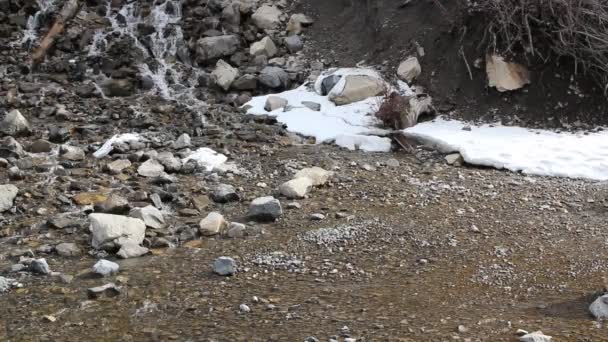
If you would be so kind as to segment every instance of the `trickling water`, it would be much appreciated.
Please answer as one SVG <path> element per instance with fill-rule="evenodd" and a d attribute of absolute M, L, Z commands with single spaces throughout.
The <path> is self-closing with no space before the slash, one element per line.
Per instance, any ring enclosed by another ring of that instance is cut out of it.
<path fill-rule="evenodd" d="M 182 13 L 181 3 L 177 0 L 168 0 L 164 2 L 155 4 L 150 13 L 147 17 L 141 17 L 137 1 L 125 5 L 117 11 L 113 11 L 108 2 L 106 16 L 111 24 L 111 28 L 95 32 L 88 52 L 88 56 L 97 56 L 105 52 L 109 44 L 108 39 L 117 35 L 121 37 L 130 37 L 136 47 L 142 54 L 145 59 L 153 59 L 153 63 L 140 62 L 137 66 L 141 75 L 150 79 L 153 84 L 153 91 L 165 99 L 176 100 L 194 109 L 204 109 L 207 105 L 195 97 L 194 92 L 201 71 L 177 61 L 177 56 L 179 44 L 183 44 L 183 34 L 180 24 Z M 139 24 L 145 24 L 154 29 L 152 33 L 146 36 L 147 47 L 141 41 L 137 31 Z"/>
<path fill-rule="evenodd" d="M 39 10 L 32 16 L 28 17 L 25 30 L 23 32 L 23 36 L 20 42 L 20 44 L 24 45 L 29 44 L 33 44 L 38 38 L 38 31 L 40 27 L 41 22 L 41 18 L 46 14 L 52 12 L 55 8 L 55 0 L 36 0 Z"/>

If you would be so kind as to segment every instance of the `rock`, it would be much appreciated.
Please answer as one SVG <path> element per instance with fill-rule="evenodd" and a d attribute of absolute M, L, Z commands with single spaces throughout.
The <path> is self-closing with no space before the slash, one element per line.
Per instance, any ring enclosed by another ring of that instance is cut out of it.
<path fill-rule="evenodd" d="M 4 212 L 12 208 L 15 199 L 18 193 L 18 188 L 11 184 L 0 185 L 0 213 Z"/>
<path fill-rule="evenodd" d="M 409 57 L 404 61 L 400 63 L 397 70 L 397 74 L 400 79 L 407 82 L 409 84 L 421 74 L 421 67 L 417 57 Z"/>
<path fill-rule="evenodd" d="M 0 158 L 19 158 L 24 156 L 25 152 L 23 148 L 14 138 L 9 136 L 0 141 Z"/>
<path fill-rule="evenodd" d="M 23 135 L 31 133 L 31 128 L 29 123 L 27 119 L 21 114 L 19 110 L 15 109 L 6 114 L 3 120 L 0 124 L 0 132 L 10 136 Z"/>
<path fill-rule="evenodd" d="M 310 109 L 314 111 L 320 111 L 321 109 L 321 104 L 315 102 L 309 101 L 301 101 L 301 104 Z"/>
<path fill-rule="evenodd" d="M 219 184 L 212 193 L 211 198 L 216 202 L 221 203 L 225 203 L 234 201 L 238 201 L 240 199 L 234 187 L 230 185 L 224 184 Z"/>
<path fill-rule="evenodd" d="M 176 149 L 181 149 L 192 146 L 191 145 L 191 139 L 189 135 L 185 133 L 181 135 L 180 135 L 177 140 L 173 143 L 173 148 Z"/>
<path fill-rule="evenodd" d="M 526 334 L 523 336 L 519 337 L 519 341 L 526 342 L 550 342 L 552 339 L 552 337 L 543 334 L 542 331 L 537 331 L 530 333 Z"/>
<path fill-rule="evenodd" d="M 116 254 L 119 257 L 125 259 L 130 258 L 139 257 L 148 253 L 149 249 L 133 242 L 127 242 L 122 245 L 120 249 Z"/>
<path fill-rule="evenodd" d="M 297 202 L 291 202 L 287 204 L 287 208 L 290 209 L 299 209 L 301 208 L 301 204 Z"/>
<path fill-rule="evenodd" d="M 528 69 L 524 66 L 518 63 L 506 62 L 503 57 L 496 55 L 486 55 L 486 71 L 488 80 L 488 84 L 490 87 L 494 87 L 500 92 L 510 91 L 519 89 L 530 83 L 530 77 Z"/>
<path fill-rule="evenodd" d="M 238 75 L 238 69 L 232 67 L 232 66 L 221 59 L 217 61 L 216 66 L 214 70 L 211 75 L 213 82 L 225 91 L 227 91 L 230 87 Z"/>
<path fill-rule="evenodd" d="M 48 141 L 40 139 L 34 142 L 30 145 L 29 150 L 32 153 L 46 153 L 51 152 L 53 145 L 53 144 Z"/>
<path fill-rule="evenodd" d="M 67 160 L 76 161 L 80 161 L 85 159 L 85 151 L 80 148 L 75 146 L 65 145 L 61 145 L 59 153 L 61 158 Z"/>
<path fill-rule="evenodd" d="M 375 96 L 379 95 L 385 91 L 385 85 L 383 81 L 374 77 L 366 75 L 346 75 L 345 84 L 343 90 L 338 93 L 331 93 L 329 99 L 337 105 L 343 105 L 363 100 Z"/>
<path fill-rule="evenodd" d="M 247 74 L 240 77 L 234 82 L 233 83 L 232 87 L 237 90 L 255 90 L 257 87 L 257 79 L 254 75 Z"/>
<path fill-rule="evenodd" d="M 120 288 L 113 283 L 109 283 L 102 286 L 95 287 L 87 289 L 87 294 L 90 299 L 97 299 L 101 297 L 117 297 L 120 293 Z"/>
<path fill-rule="evenodd" d="M 237 271 L 237 266 L 235 260 L 229 257 L 222 256 L 216 259 L 213 264 L 213 271 L 217 274 L 223 276 L 229 276 L 234 275 Z"/>
<path fill-rule="evenodd" d="M 129 216 L 135 218 L 142 220 L 145 224 L 148 227 L 156 229 L 162 229 L 165 225 L 165 221 L 163 215 L 160 210 L 155 207 L 151 205 L 141 208 L 135 208 L 130 211 Z"/>
<path fill-rule="evenodd" d="M 239 25 L 241 21 L 241 13 L 240 8 L 241 6 L 239 2 L 234 2 L 227 5 L 222 11 L 221 17 L 225 23 L 232 25 L 232 30 L 239 30 Z"/>
<path fill-rule="evenodd" d="M 268 29 L 272 29 L 276 27 L 280 22 L 280 17 L 282 13 L 279 9 L 273 6 L 263 5 L 256 10 L 251 17 L 254 23 L 258 28 L 263 30 Z"/>
<path fill-rule="evenodd" d="M 307 177 L 300 177 L 291 180 L 284 183 L 279 186 L 279 191 L 281 194 L 289 199 L 304 198 L 313 186 L 313 183 L 311 179 Z"/>
<path fill-rule="evenodd" d="M 105 201 L 108 197 L 106 194 L 94 192 L 83 192 L 85 193 L 80 193 L 74 196 L 72 199 L 77 205 L 91 205 L 101 203 Z"/>
<path fill-rule="evenodd" d="M 158 154 L 156 158 L 163 166 L 165 171 L 168 172 L 178 172 L 181 170 L 182 166 L 182 161 L 174 156 L 171 152 L 166 151 Z"/>
<path fill-rule="evenodd" d="M 117 263 L 103 259 L 102 259 L 95 263 L 95 264 L 92 269 L 94 273 L 98 274 L 104 277 L 113 274 L 118 273 L 119 269 L 119 265 Z"/>
<path fill-rule="evenodd" d="M 132 165 L 130 161 L 127 159 L 120 159 L 112 162 L 106 165 L 105 169 L 111 174 L 120 174 L 124 169 L 128 168 Z"/>
<path fill-rule="evenodd" d="M 49 127 L 49 141 L 50 141 L 54 143 L 59 143 L 59 144 L 67 142 L 70 138 L 70 133 L 69 129 L 65 127 L 64 127 L 53 126 Z"/>
<path fill-rule="evenodd" d="M 464 161 L 462 155 L 461 157 L 460 153 L 453 153 L 446 156 L 445 157 L 446 162 L 450 165 L 459 166 L 461 166 L 462 165 Z"/>
<path fill-rule="evenodd" d="M 283 215 L 283 211 L 280 202 L 272 196 L 267 196 L 265 197 L 260 197 L 253 200 L 250 205 L 249 212 L 249 216 L 254 219 L 261 221 L 274 221 Z"/>
<path fill-rule="evenodd" d="M 390 167 L 399 167 L 400 165 L 399 161 L 393 158 L 386 160 L 386 165 Z"/>
<path fill-rule="evenodd" d="M 254 42 L 250 47 L 250 51 L 249 51 L 252 56 L 264 55 L 270 58 L 276 55 L 278 51 L 276 46 L 270 37 L 267 36 L 257 42 Z"/>
<path fill-rule="evenodd" d="M 606 294 L 599 297 L 594 301 L 593 301 L 589 307 L 589 310 L 593 316 L 597 319 L 607 319 L 608 317 L 608 294 Z"/>
<path fill-rule="evenodd" d="M 313 221 L 320 221 L 325 219 L 325 215 L 319 213 L 315 213 L 310 215 L 310 219 Z"/>
<path fill-rule="evenodd" d="M 245 236 L 245 232 L 247 227 L 243 224 L 235 222 L 231 222 L 228 227 L 227 236 L 231 238 L 238 238 L 243 237 Z"/>
<path fill-rule="evenodd" d="M 303 26 L 307 26 L 313 24 L 314 20 L 309 17 L 305 15 L 300 13 L 301 14 L 294 14 L 291 16 L 286 29 L 289 35 L 297 34 L 301 33 L 302 29 Z"/>
<path fill-rule="evenodd" d="M 273 111 L 277 109 L 286 107 L 288 103 L 288 101 L 280 97 L 276 96 L 268 96 L 265 104 L 264 109 L 267 111 Z"/>
<path fill-rule="evenodd" d="M 132 242 L 136 244 L 141 244 L 145 236 L 146 225 L 142 220 L 119 215 L 103 214 L 94 213 L 89 215 L 90 225 L 90 230 L 92 234 L 92 246 L 97 249 L 106 245 L 121 246 L 127 242 Z"/>
<path fill-rule="evenodd" d="M 32 261 L 29 267 L 30 267 L 30 271 L 36 274 L 47 275 L 51 273 L 50 267 L 49 266 L 47 262 L 44 258 L 40 258 Z"/>
<path fill-rule="evenodd" d="M 216 212 L 211 212 L 203 219 L 199 223 L 199 230 L 202 235 L 210 236 L 218 234 L 226 230 L 227 226 L 227 223 L 224 218 L 220 213 Z"/>
<path fill-rule="evenodd" d="M 13 283 L 12 279 L 7 278 L 0 276 L 0 293 L 3 293 L 8 291 L 12 287 L 12 283 Z"/>
<path fill-rule="evenodd" d="M 240 41 L 238 35 L 220 35 L 222 36 L 211 37 L 207 37 L 199 39 L 196 44 L 197 58 L 198 62 L 204 62 L 209 60 L 232 55 L 237 51 L 240 45 Z"/>
<path fill-rule="evenodd" d="M 158 177 L 164 173 L 164 169 L 163 165 L 159 163 L 156 159 L 148 159 L 148 160 L 141 164 L 137 170 L 138 174 L 145 177 Z"/>
<path fill-rule="evenodd" d="M 266 67 L 260 72 L 259 81 L 262 84 L 267 87 L 275 89 L 284 88 L 286 87 L 288 82 L 289 78 L 286 72 L 282 68 L 278 67 L 270 66 L 271 67 Z"/>
<path fill-rule="evenodd" d="M 239 309 L 240 311 L 244 313 L 248 313 L 252 311 L 251 310 L 250 307 L 245 304 L 240 304 Z"/>
<path fill-rule="evenodd" d="M 111 78 L 101 83 L 101 87 L 105 96 L 114 97 L 125 97 L 133 95 L 136 91 L 135 85 L 133 81 L 129 79 L 117 79 Z"/>
<path fill-rule="evenodd" d="M 314 186 L 320 186 L 326 184 L 331 177 L 332 177 L 334 173 L 330 171 L 327 171 L 319 167 L 314 167 L 308 168 L 303 169 L 296 173 L 295 178 L 305 177 L 309 178 Z"/>
<path fill-rule="evenodd" d="M 284 43 L 287 48 L 291 53 L 295 53 L 303 49 L 303 42 L 301 38 L 297 35 L 291 35 L 284 39 Z"/>
<path fill-rule="evenodd" d="M 331 75 L 324 77 L 321 83 L 321 95 L 324 96 L 328 95 L 335 85 L 339 82 L 342 77 L 341 75 Z"/>
<path fill-rule="evenodd" d="M 94 210 L 97 212 L 112 214 L 118 214 L 118 215 L 127 213 L 130 209 L 130 205 L 128 200 L 117 194 L 113 193 L 108 196 L 106 200 L 101 202 L 94 205 Z"/>
<path fill-rule="evenodd" d="M 55 246 L 55 250 L 59 256 L 70 257 L 77 256 L 81 255 L 81 251 L 79 247 L 74 243 L 61 243 Z"/>

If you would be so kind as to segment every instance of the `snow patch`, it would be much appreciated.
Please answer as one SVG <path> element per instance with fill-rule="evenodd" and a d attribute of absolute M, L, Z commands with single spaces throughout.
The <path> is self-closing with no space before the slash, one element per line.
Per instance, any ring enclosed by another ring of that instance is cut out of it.
<path fill-rule="evenodd" d="M 439 118 L 431 122 L 425 122 L 403 130 L 405 135 L 419 140 L 445 153 L 459 152 L 468 164 L 486 166 L 534 175 L 589 179 L 603 181 L 608 179 L 608 132 L 590 133 L 557 133 L 552 131 L 503 126 L 499 124 L 490 125 L 472 126 L 470 131 L 462 129 L 469 124 L 459 121 Z"/>
<path fill-rule="evenodd" d="M 115 135 L 104 143 L 97 151 L 93 153 L 93 156 L 98 159 L 107 156 L 113 149 L 114 144 L 126 143 L 134 141 L 138 141 L 140 138 L 139 134 L 131 133 L 127 133 L 123 134 Z"/>
<path fill-rule="evenodd" d="M 219 153 L 209 148 L 200 148 L 195 151 L 185 158 L 181 160 L 184 164 L 190 160 L 196 161 L 199 166 L 205 168 L 206 171 L 211 171 L 225 163 L 229 159 L 224 155 Z"/>

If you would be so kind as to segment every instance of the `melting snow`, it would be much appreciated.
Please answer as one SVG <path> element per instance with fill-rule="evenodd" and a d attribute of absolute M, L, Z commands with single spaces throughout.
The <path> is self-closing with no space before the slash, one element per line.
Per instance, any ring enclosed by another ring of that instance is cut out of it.
<path fill-rule="evenodd" d="M 225 163 L 228 159 L 226 156 L 208 148 L 200 148 L 195 151 L 181 161 L 184 163 L 188 162 L 190 160 L 195 160 L 200 167 L 204 167 L 207 171 L 211 171 L 216 168 Z"/>
<path fill-rule="evenodd" d="M 492 125 L 472 126 L 470 131 L 462 129 L 468 124 L 458 121 L 449 121 L 440 118 L 431 122 L 425 122 L 404 130 L 406 136 L 416 138 L 446 153 L 459 152 L 467 163 L 504 169 L 533 175 L 565 177 L 598 180 L 608 180 L 608 132 L 590 133 L 556 133 L 551 131 L 502 126 L 498 124 Z"/>
<path fill-rule="evenodd" d="M 96 158 L 102 158 L 108 155 L 113 149 L 114 144 L 125 143 L 133 141 L 136 141 L 140 139 L 140 135 L 133 133 L 124 133 L 126 134 L 115 135 L 104 143 L 93 155 Z"/>

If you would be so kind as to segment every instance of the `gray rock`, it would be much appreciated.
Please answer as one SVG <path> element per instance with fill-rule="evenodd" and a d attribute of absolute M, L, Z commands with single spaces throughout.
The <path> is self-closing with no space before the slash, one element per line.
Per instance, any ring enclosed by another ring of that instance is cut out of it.
<path fill-rule="evenodd" d="M 249 212 L 249 216 L 254 219 L 260 221 L 274 221 L 283 215 L 283 213 L 280 201 L 271 196 L 267 196 L 265 197 L 260 197 L 253 200 L 250 205 Z"/>
<path fill-rule="evenodd" d="M 245 236 L 246 230 L 247 229 L 246 225 L 239 223 L 235 222 L 231 222 L 228 228 L 227 235 L 228 237 L 233 238 L 240 238 Z"/>
<path fill-rule="evenodd" d="M 92 246 L 96 249 L 106 245 L 115 246 L 121 246 L 129 241 L 139 245 L 144 241 L 146 226 L 142 220 L 123 216 L 107 214 L 100 214 L 96 213 L 89 215 L 90 224 L 89 228 L 92 234 Z"/>
<path fill-rule="evenodd" d="M 102 259 L 95 263 L 95 264 L 92 269 L 94 273 L 98 274 L 105 277 L 106 276 L 113 274 L 118 273 L 120 266 L 116 263 L 108 260 Z"/>
<path fill-rule="evenodd" d="M 594 301 L 593 301 L 589 307 L 589 310 L 593 316 L 597 319 L 607 319 L 608 317 L 608 294 L 606 294 L 599 297 Z"/>
<path fill-rule="evenodd" d="M 238 75 L 238 69 L 232 67 L 232 66 L 221 59 L 217 61 L 216 66 L 214 70 L 211 75 L 213 82 L 225 91 L 227 91 L 230 87 Z"/>
<path fill-rule="evenodd" d="M 0 293 L 3 293 L 9 291 L 12 286 L 13 280 L 11 279 L 0 276 Z"/>
<path fill-rule="evenodd" d="M 251 17 L 255 25 L 259 28 L 263 30 L 268 29 L 272 29 L 279 25 L 281 21 L 280 20 L 282 13 L 278 8 L 273 6 L 263 5 L 256 10 Z"/>
<path fill-rule="evenodd" d="M 462 155 L 461 157 L 460 153 L 453 153 L 446 156 L 445 157 L 446 162 L 450 165 L 459 166 L 461 166 L 462 165 L 464 161 Z"/>
<path fill-rule="evenodd" d="M 199 62 L 204 62 L 209 60 L 232 55 L 237 51 L 240 45 L 240 41 L 238 35 L 223 35 L 221 36 L 200 38 L 196 43 L 197 58 Z"/>
<path fill-rule="evenodd" d="M 125 169 L 131 166 L 131 162 L 127 159 L 120 159 L 112 162 L 106 165 L 105 169 L 111 174 L 119 174 Z"/>
<path fill-rule="evenodd" d="M 101 297 L 117 297 L 120 293 L 120 288 L 113 283 L 109 283 L 104 285 L 87 289 L 87 294 L 90 299 L 97 299 Z"/>
<path fill-rule="evenodd" d="M 324 96 L 328 95 L 329 93 L 340 80 L 343 77 L 340 75 L 331 75 L 324 77 L 321 83 L 321 95 Z"/>
<path fill-rule="evenodd" d="M 167 152 L 160 152 L 156 158 L 163 166 L 165 171 L 168 172 L 178 172 L 181 170 L 182 166 L 182 161 L 174 156 L 171 152 L 165 151 Z"/>
<path fill-rule="evenodd" d="M 257 78 L 253 75 L 247 74 L 240 77 L 233 83 L 232 87 L 237 90 L 255 90 L 257 87 Z"/>
<path fill-rule="evenodd" d="M 259 81 L 262 85 L 270 88 L 277 89 L 286 88 L 289 78 L 287 74 L 283 69 L 279 67 L 270 66 L 265 68 L 260 72 Z"/>
<path fill-rule="evenodd" d="M 80 161 L 85 159 L 85 151 L 80 148 L 75 146 L 65 145 L 61 145 L 60 150 L 60 156 L 62 159 L 74 161 Z"/>
<path fill-rule="evenodd" d="M 101 85 L 101 87 L 105 96 L 114 97 L 125 97 L 133 95 L 136 91 L 135 85 L 133 81 L 129 79 L 117 79 L 111 78 L 104 81 Z"/>
<path fill-rule="evenodd" d="M 121 258 L 125 259 L 130 258 L 139 257 L 148 253 L 149 249 L 133 242 L 127 242 L 122 245 L 120 249 L 117 253 L 116 255 Z"/>
<path fill-rule="evenodd" d="M 40 259 L 33 260 L 30 265 L 30 271 L 37 274 L 46 275 L 50 274 L 51 272 L 50 268 L 47 262 L 44 258 L 40 258 Z"/>
<path fill-rule="evenodd" d="M 9 164 L 8 160 L 4 159 L 5 158 L 0 158 L 0 168 L 7 168 Z"/>
<path fill-rule="evenodd" d="M 264 55 L 269 58 L 273 57 L 277 54 L 278 50 L 276 46 L 270 37 L 267 36 L 257 42 L 254 42 L 250 47 L 249 53 L 253 56 Z"/>
<path fill-rule="evenodd" d="M 302 101 L 301 104 L 310 109 L 314 111 L 320 111 L 321 109 L 321 104 L 315 102 L 309 101 Z"/>
<path fill-rule="evenodd" d="M 327 171 L 319 167 L 313 167 L 311 168 L 306 168 L 301 170 L 295 174 L 294 178 L 298 178 L 303 177 L 309 178 L 314 186 L 320 186 L 326 184 L 331 177 L 332 177 L 334 173 L 330 171 Z"/>
<path fill-rule="evenodd" d="M 132 217 L 137 218 L 143 221 L 147 227 L 158 229 L 162 229 L 165 225 L 165 221 L 163 215 L 160 210 L 153 206 L 149 205 L 142 208 L 136 208 L 132 209 L 128 216 Z"/>
<path fill-rule="evenodd" d="M 181 135 L 180 135 L 176 141 L 174 142 L 173 147 L 175 149 L 181 149 L 192 146 L 191 145 L 191 139 L 189 135 L 185 133 Z"/>
<path fill-rule="evenodd" d="M 237 271 L 237 266 L 235 260 L 229 257 L 222 256 L 216 259 L 213 264 L 213 271 L 217 274 L 223 276 L 229 276 L 234 275 Z"/>
<path fill-rule="evenodd" d="M 224 218 L 220 213 L 216 212 L 211 212 L 204 218 L 199 222 L 199 230 L 201 234 L 206 236 L 215 235 L 221 233 L 227 229 L 227 223 Z"/>
<path fill-rule="evenodd" d="M 536 332 L 529 333 L 524 335 L 519 338 L 519 341 L 524 342 L 551 342 L 553 337 L 543 334 L 542 331 L 534 331 Z"/>
<path fill-rule="evenodd" d="M 273 111 L 277 109 L 286 107 L 288 105 L 288 101 L 280 97 L 276 96 L 268 96 L 265 104 L 264 109 L 267 111 Z"/>
<path fill-rule="evenodd" d="M 81 255 L 81 251 L 79 247 L 74 243 L 61 243 L 55 246 L 55 251 L 56 251 L 58 255 L 68 257 L 78 256 Z"/>
<path fill-rule="evenodd" d="M 376 96 L 385 91 L 386 87 L 384 81 L 378 78 L 367 75 L 349 75 L 344 77 L 346 78 L 344 88 L 338 93 L 331 92 L 329 99 L 337 105 L 344 105 L 359 101 Z"/>
<path fill-rule="evenodd" d="M 300 209 L 302 207 L 300 203 L 296 202 L 291 202 L 287 204 L 287 208 L 290 209 Z"/>
<path fill-rule="evenodd" d="M 412 82 L 415 78 L 419 76 L 421 72 L 421 67 L 417 58 L 415 57 L 411 57 L 400 63 L 397 72 L 397 74 L 400 79 L 407 82 L 408 84 Z"/>
<path fill-rule="evenodd" d="M 148 160 L 141 164 L 138 169 L 137 171 L 139 175 L 146 177 L 158 177 L 164 173 L 164 166 L 155 159 L 148 159 Z"/>
<path fill-rule="evenodd" d="M 9 136 L 0 141 L 0 158 L 20 158 L 24 156 L 25 152 L 23 148 L 14 138 Z"/>
<path fill-rule="evenodd" d="M 295 53 L 303 49 L 304 45 L 302 39 L 297 35 L 293 35 L 288 37 L 284 40 L 285 45 L 287 48 L 291 53 Z"/>
<path fill-rule="evenodd" d="M 386 165 L 390 167 L 399 167 L 400 165 L 399 161 L 393 158 L 386 160 Z"/>
<path fill-rule="evenodd" d="M 15 199 L 18 193 L 18 188 L 11 184 L 0 185 L 0 213 L 8 210 L 12 208 Z"/>
<path fill-rule="evenodd" d="M 240 304 L 239 309 L 239 310 L 244 313 L 248 313 L 251 312 L 251 308 L 247 305 L 245 304 Z"/>
<path fill-rule="evenodd" d="M 215 202 L 221 203 L 225 203 L 234 201 L 238 201 L 240 199 L 238 194 L 237 194 L 236 190 L 233 186 L 226 184 L 219 184 L 214 190 L 211 197 Z"/>
<path fill-rule="evenodd" d="M 312 180 L 307 177 L 300 177 L 291 180 L 284 183 L 279 186 L 279 191 L 281 194 L 289 199 L 304 198 L 312 188 L 313 184 Z"/>
<path fill-rule="evenodd" d="M 46 153 L 51 152 L 53 145 L 51 142 L 45 140 L 39 139 L 34 142 L 30 145 L 29 150 L 32 153 Z"/>
<path fill-rule="evenodd" d="M 315 213 L 310 215 L 310 219 L 313 221 L 320 221 L 325 219 L 325 215 L 319 213 Z"/>
<path fill-rule="evenodd" d="M 18 135 L 27 134 L 31 133 L 31 128 L 29 123 L 25 117 L 16 109 L 14 109 L 6 114 L 3 120 L 0 124 L 0 132 L 12 136 Z"/>

